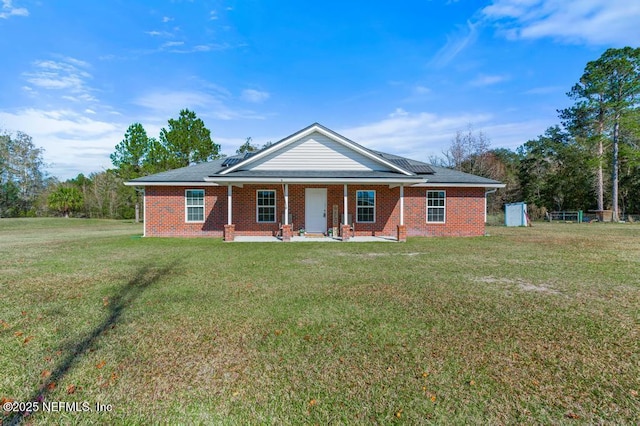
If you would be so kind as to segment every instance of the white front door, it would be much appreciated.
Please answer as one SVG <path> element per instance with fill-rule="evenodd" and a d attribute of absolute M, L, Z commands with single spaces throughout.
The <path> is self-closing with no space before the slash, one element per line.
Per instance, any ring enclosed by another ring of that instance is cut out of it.
<path fill-rule="evenodd" d="M 305 228 L 306 232 L 319 233 L 324 233 L 327 229 L 327 188 L 305 188 Z"/>

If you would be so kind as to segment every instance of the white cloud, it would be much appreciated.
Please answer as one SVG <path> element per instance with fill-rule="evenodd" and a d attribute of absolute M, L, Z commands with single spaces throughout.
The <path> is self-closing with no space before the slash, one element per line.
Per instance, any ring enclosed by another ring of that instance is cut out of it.
<path fill-rule="evenodd" d="M 63 60 L 70 64 L 83 68 L 88 68 L 91 66 L 88 62 L 84 61 L 71 57 L 64 57 Z"/>
<path fill-rule="evenodd" d="M 491 141 L 491 148 L 507 148 L 513 150 L 522 145 L 529 140 L 534 139 L 545 132 L 550 125 L 548 120 L 538 119 L 516 122 L 489 123 L 479 129 L 489 137 Z"/>
<path fill-rule="evenodd" d="M 209 94 L 190 91 L 158 91 L 148 93 L 134 100 L 134 104 L 156 111 L 167 112 L 171 111 L 175 113 L 184 108 L 195 109 L 208 106 L 216 102 L 215 98 Z"/>
<path fill-rule="evenodd" d="M 235 155 L 236 150 L 243 144 L 246 142 L 246 137 L 219 137 L 214 135 L 212 138 L 215 142 L 221 146 L 220 152 L 229 155 Z"/>
<path fill-rule="evenodd" d="M 269 93 L 265 91 L 260 91 L 252 89 L 246 89 L 242 91 L 241 98 L 247 102 L 256 103 L 262 103 L 270 97 Z"/>
<path fill-rule="evenodd" d="M 59 96 L 63 99 L 75 102 L 97 102 L 96 98 L 92 95 L 93 89 L 89 87 L 87 83 L 93 76 L 83 68 L 88 68 L 90 65 L 84 61 L 67 57 L 57 61 L 51 60 L 38 60 L 33 63 L 33 69 L 22 74 L 23 78 L 31 85 L 22 87 L 28 94 L 39 94 L 36 90 L 52 91 L 63 92 Z"/>
<path fill-rule="evenodd" d="M 418 95 L 423 95 L 431 93 L 431 89 L 427 87 L 420 85 L 413 87 L 413 92 Z"/>
<path fill-rule="evenodd" d="M 395 111 L 389 114 L 389 117 L 393 118 L 398 117 L 405 117 L 409 115 L 409 113 L 402 108 L 396 108 Z"/>
<path fill-rule="evenodd" d="M 162 18 L 162 22 L 165 23 L 167 23 L 174 20 L 174 18 L 165 16 Z"/>
<path fill-rule="evenodd" d="M 169 38 L 174 37 L 174 34 L 170 32 L 166 31 L 150 30 L 152 31 L 145 31 L 145 35 L 146 34 L 152 37 L 158 37 Z"/>
<path fill-rule="evenodd" d="M 453 35 L 448 35 L 446 44 L 439 50 L 430 62 L 431 65 L 438 67 L 443 67 L 448 64 L 466 48 L 472 45 L 477 39 L 478 32 L 477 29 L 477 24 L 468 21 L 466 27 L 457 29 L 459 30 Z"/>
<path fill-rule="evenodd" d="M 343 135 L 369 148 L 382 151 L 391 152 L 421 161 L 426 161 L 430 155 L 440 155 L 443 150 L 447 148 L 456 131 L 465 128 L 471 123 L 479 128 L 481 124 L 487 123 L 492 117 L 487 114 L 463 114 L 455 116 L 445 116 L 427 112 L 410 113 L 398 107 L 394 112 L 390 113 L 388 117 L 376 122 L 366 124 L 361 126 L 344 129 L 339 131 Z"/>
<path fill-rule="evenodd" d="M 213 45 L 197 45 L 192 48 L 193 53 L 194 52 L 203 52 L 210 51 L 215 49 L 215 46 Z"/>
<path fill-rule="evenodd" d="M 7 19 L 12 16 L 22 16 L 24 17 L 29 16 L 29 12 L 26 8 L 20 7 L 14 7 L 12 4 L 12 0 L 2 0 L 2 7 L 0 10 L 0 19 Z"/>
<path fill-rule="evenodd" d="M 508 80 L 508 76 L 502 75 L 480 75 L 469 83 L 473 86 L 480 87 L 487 86 L 497 84 L 502 82 Z"/>
<path fill-rule="evenodd" d="M 173 47 L 185 45 L 183 41 L 171 41 L 165 43 L 160 47 L 164 48 Z"/>
<path fill-rule="evenodd" d="M 126 125 L 119 123 L 98 120 L 88 117 L 87 114 L 94 115 L 89 111 L 84 114 L 80 114 L 71 110 L 47 110 L 30 108 L 13 112 L 0 112 L 0 124 L 11 131 L 21 130 L 32 136 L 35 145 L 44 148 L 44 161 L 49 165 L 48 170 L 52 175 L 64 180 L 75 176 L 79 173 L 87 173 L 94 172 L 111 167 L 109 156 L 113 151 L 115 146 L 122 138 L 126 129 Z"/>
<path fill-rule="evenodd" d="M 566 92 L 566 88 L 559 86 L 544 86 L 542 87 L 536 87 L 525 91 L 522 93 L 529 95 L 544 95 L 556 93 L 561 93 Z"/>
<path fill-rule="evenodd" d="M 539 120 L 534 120 L 518 122 L 499 122 L 499 117 L 495 117 L 490 114 L 478 113 L 465 113 L 458 115 L 442 115 L 426 112 L 411 113 L 399 108 L 384 119 L 363 125 L 339 130 L 339 133 L 369 148 L 404 156 L 421 161 L 426 161 L 432 156 L 441 156 L 443 151 L 448 149 L 457 131 L 467 129 L 470 124 L 477 130 L 486 134 L 491 141 L 491 148 L 505 148 L 514 149 L 545 131 L 549 123 Z"/>
<path fill-rule="evenodd" d="M 209 19 L 212 20 L 218 20 L 219 18 L 216 10 L 211 10 L 213 11 L 210 11 Z"/>
<path fill-rule="evenodd" d="M 27 81 L 38 87 L 45 89 L 74 89 L 78 90 L 82 86 L 83 82 L 77 75 L 61 76 L 52 73 L 44 72 L 40 72 L 38 73 L 25 73 L 24 76 L 26 77 Z"/>
<path fill-rule="evenodd" d="M 197 53 L 215 51 L 221 51 L 233 48 L 235 48 L 227 43 L 215 44 L 207 44 L 190 46 L 185 44 L 184 42 L 168 42 L 163 44 L 157 49 L 147 51 L 143 53 L 149 54 L 161 52 L 166 52 L 180 54 Z M 243 47 L 240 44 L 239 45 L 234 47 Z"/>
<path fill-rule="evenodd" d="M 594 45 L 636 45 L 640 39 L 640 2 L 627 0 L 494 0 L 493 4 L 482 9 L 482 13 L 489 21 L 495 21 L 501 33 L 509 38 L 522 39 L 535 39 L 548 37 L 571 43 L 584 43 Z"/>
<path fill-rule="evenodd" d="M 237 109 L 227 105 L 223 90 L 214 89 L 217 94 L 195 91 L 168 91 L 162 90 L 150 92 L 134 100 L 133 103 L 148 109 L 150 114 L 150 121 L 161 122 L 165 122 L 168 117 L 175 117 L 181 109 L 187 108 L 194 111 L 201 117 L 207 116 L 214 119 L 225 120 L 248 119 L 263 119 L 264 116 L 249 110 Z"/>

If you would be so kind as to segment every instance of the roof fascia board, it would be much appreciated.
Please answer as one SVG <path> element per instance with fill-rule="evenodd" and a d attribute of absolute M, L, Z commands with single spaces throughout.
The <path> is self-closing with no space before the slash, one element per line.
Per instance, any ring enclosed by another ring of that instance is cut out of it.
<path fill-rule="evenodd" d="M 182 181 L 168 182 L 169 181 L 156 182 L 150 181 L 138 182 L 129 181 L 124 183 L 125 186 L 220 186 L 218 183 L 209 181 L 196 181 L 198 182 L 190 181 Z"/>
<path fill-rule="evenodd" d="M 251 178 L 253 179 L 226 177 L 222 178 L 205 178 L 205 182 L 125 182 L 125 186 L 218 186 L 232 184 L 236 185 L 243 183 L 249 184 L 252 183 L 374 183 L 383 185 L 406 184 L 415 188 L 427 187 L 432 188 L 496 188 L 498 189 L 507 187 L 504 183 L 433 183 L 426 180 L 422 180 L 416 183 L 417 179 L 389 178 L 370 178 L 366 179 L 356 178 L 349 179 L 345 178 Z"/>
<path fill-rule="evenodd" d="M 264 183 L 364 183 L 387 184 L 408 184 L 412 187 L 456 187 L 467 188 L 471 187 L 486 188 L 505 188 L 506 184 L 501 184 L 441 183 L 431 183 L 427 180 L 422 180 L 417 183 L 415 178 L 409 178 L 405 179 L 401 178 L 350 178 L 255 178 L 251 179 L 236 177 L 225 177 L 221 179 L 213 177 L 209 177 L 202 181 L 195 182 L 191 181 L 161 182 L 144 181 L 146 182 L 125 182 L 124 185 L 131 186 L 213 186 L 211 187 L 226 185 L 230 183 L 239 184 Z"/>
<path fill-rule="evenodd" d="M 238 177 L 228 177 L 208 177 L 204 179 L 208 182 L 216 182 L 220 184 L 227 184 L 237 182 L 241 182 L 245 184 L 258 183 L 314 183 L 341 184 L 358 183 L 381 184 L 385 185 L 395 183 L 410 184 L 423 183 L 427 181 L 423 178 L 409 177 L 405 178 L 399 177 L 395 178 L 331 178 L 311 177 L 307 178 L 299 177 L 288 178 L 268 177 L 258 177 L 254 178 Z"/>
<path fill-rule="evenodd" d="M 412 187 L 448 187 L 471 188 L 469 187 L 476 188 L 505 188 L 507 184 L 495 183 L 488 183 L 484 184 L 478 183 L 429 183 L 428 181 L 424 183 L 420 183 L 412 185 Z"/>

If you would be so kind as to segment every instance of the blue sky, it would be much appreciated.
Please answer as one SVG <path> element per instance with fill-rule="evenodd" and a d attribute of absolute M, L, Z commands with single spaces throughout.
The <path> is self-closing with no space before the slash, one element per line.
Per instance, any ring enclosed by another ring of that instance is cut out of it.
<path fill-rule="evenodd" d="M 447 148 L 456 132 L 471 127 L 488 135 L 492 147 L 515 148 L 559 122 L 556 111 L 571 104 L 565 93 L 578 81 L 588 61 L 597 59 L 608 47 L 638 46 L 640 39 L 640 2 L 632 0 L 499 0 L 487 1 L 451 0 L 366 2 L 236 1 L 157 0 L 153 1 L 0 0 L 0 129 L 11 132 L 20 130 L 32 136 L 36 145 L 43 148 L 49 174 L 63 179 L 111 168 L 109 157 L 131 123 L 141 122 L 152 137 L 184 108 L 192 109 L 202 118 L 224 153 L 232 155 L 248 136 L 257 144 L 276 141 L 312 123 L 320 123 L 365 146 L 425 161 Z"/>

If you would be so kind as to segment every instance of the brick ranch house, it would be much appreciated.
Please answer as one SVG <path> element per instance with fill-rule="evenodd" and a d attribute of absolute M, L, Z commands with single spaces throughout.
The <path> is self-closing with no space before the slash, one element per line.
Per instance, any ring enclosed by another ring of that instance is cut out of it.
<path fill-rule="evenodd" d="M 485 231 L 486 194 L 492 189 L 505 187 L 500 182 L 366 148 L 319 124 L 315 123 L 258 152 L 211 161 L 131 180 L 125 185 L 144 187 L 144 235 L 150 237 L 220 237 L 232 242 L 236 236 L 277 236 L 286 242 L 303 230 L 308 234 L 329 234 L 344 241 L 354 236 L 391 236 L 402 242 L 409 236 L 482 236 Z"/>

